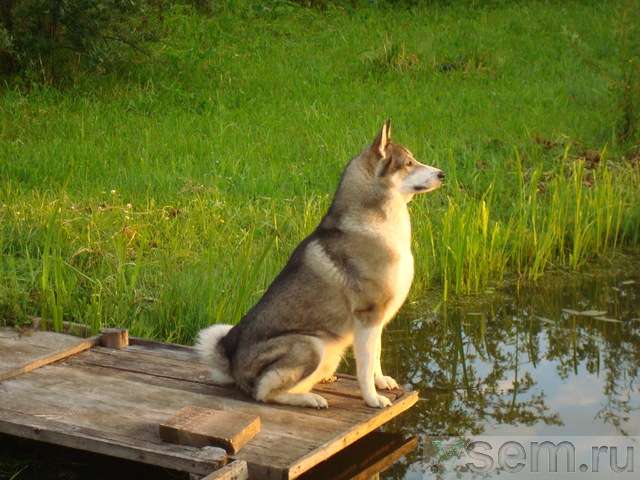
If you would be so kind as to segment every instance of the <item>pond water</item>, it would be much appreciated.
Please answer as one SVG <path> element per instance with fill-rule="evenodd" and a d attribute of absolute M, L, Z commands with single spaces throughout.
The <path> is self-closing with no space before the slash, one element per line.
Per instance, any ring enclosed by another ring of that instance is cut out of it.
<path fill-rule="evenodd" d="M 421 401 L 388 428 L 418 435 L 421 444 L 412 454 L 389 469 L 381 478 L 491 478 L 498 473 L 498 462 L 486 470 L 467 468 L 460 460 L 460 448 L 479 438 L 490 444 L 496 461 L 495 450 L 507 441 L 518 441 L 524 448 L 510 446 L 506 454 L 534 456 L 529 449 L 531 440 L 570 441 L 590 459 L 592 446 L 635 445 L 635 476 L 640 468 L 640 370 L 640 258 L 625 258 L 622 264 L 584 273 L 547 275 L 539 283 L 519 289 L 513 288 L 445 304 L 436 300 L 420 302 L 405 308 L 402 316 L 389 325 L 383 345 L 383 362 L 388 373 L 405 382 L 405 388 L 419 389 Z M 539 474 L 531 476 L 528 465 L 513 478 L 550 478 Z M 619 466 L 625 466 L 625 450 L 617 453 Z M 577 463 L 578 467 L 590 472 L 592 467 Z M 510 467 L 527 460 L 506 462 Z M 601 466 L 602 478 L 611 478 Z"/>

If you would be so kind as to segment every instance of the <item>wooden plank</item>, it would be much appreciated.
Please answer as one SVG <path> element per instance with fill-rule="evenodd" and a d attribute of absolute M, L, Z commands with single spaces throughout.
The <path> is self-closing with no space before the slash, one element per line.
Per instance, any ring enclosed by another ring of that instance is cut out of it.
<path fill-rule="evenodd" d="M 31 380 L 21 377 L 9 383 L 5 398 L 11 406 L 18 408 L 24 404 L 31 414 L 46 418 L 61 420 L 85 428 L 93 426 L 95 431 L 114 432 L 123 432 L 129 437 L 149 442 L 157 438 L 157 419 L 165 417 L 171 412 L 175 411 L 175 405 L 184 400 L 184 392 L 165 388 L 149 391 L 144 384 L 138 385 L 122 378 L 122 372 L 116 372 L 119 378 L 113 382 L 96 371 L 80 372 L 77 368 L 70 371 L 62 366 L 56 365 L 31 374 Z M 261 436 L 261 458 L 268 462 L 280 460 L 278 452 L 282 449 L 292 456 L 302 455 L 315 448 L 316 444 L 299 438 L 289 438 L 276 434 L 264 432 Z M 204 395 L 199 398 L 201 403 L 209 402 L 209 397 Z M 15 388 L 17 383 L 23 384 L 19 391 Z M 16 393 L 23 393 L 16 399 Z M 189 402 L 195 400 L 187 397 Z"/>
<path fill-rule="evenodd" d="M 236 460 L 231 462 L 222 468 L 201 479 L 202 480 L 248 480 L 249 476 L 247 462 Z"/>
<path fill-rule="evenodd" d="M 403 445 L 386 456 L 379 459 L 377 461 L 373 462 L 349 480 L 370 480 L 380 473 L 382 473 L 394 464 L 401 458 L 414 451 L 418 444 L 418 437 L 413 437 Z M 346 480 L 350 477 L 344 476 L 343 478 Z"/>
<path fill-rule="evenodd" d="M 278 425 L 283 435 L 305 438 L 311 437 L 318 447 L 299 456 L 300 463 L 290 463 L 292 456 L 282 454 L 280 450 L 273 451 L 271 444 L 267 449 L 253 442 L 240 452 L 239 457 L 249 462 L 251 474 L 270 479 L 276 470 L 291 472 L 293 476 L 299 474 L 383 424 L 415 403 L 418 397 L 417 392 L 403 393 L 390 408 L 380 410 L 366 407 L 359 397 L 353 394 L 348 396 L 323 393 L 330 403 L 330 408 L 322 411 L 273 405 L 256 404 L 233 388 L 220 387 L 209 384 L 206 379 L 206 367 L 203 371 L 193 363 L 157 355 L 131 351 L 127 349 L 119 351 L 105 351 L 99 347 L 74 358 L 71 362 L 84 362 L 103 365 L 131 373 L 144 374 L 145 381 L 166 384 L 170 380 L 177 380 L 182 376 L 182 388 L 194 391 L 209 388 L 212 396 L 211 405 L 216 408 L 230 408 L 242 411 L 244 406 L 249 413 L 259 409 L 264 426 L 275 427 L 270 421 L 275 410 L 280 410 L 280 418 L 294 411 L 299 411 L 304 420 Z M 330 430 L 333 435 L 326 436 L 327 430 L 323 424 L 327 420 L 344 423 L 341 427 Z M 353 383 L 355 388 L 355 380 L 347 379 Z"/>
<path fill-rule="evenodd" d="M 316 465 L 321 461 L 328 458 L 347 446 L 351 444 L 382 425 L 409 408 L 417 402 L 418 398 L 418 391 L 406 393 L 389 406 L 379 410 L 365 421 L 356 424 L 347 431 L 340 432 L 333 438 L 320 445 L 316 450 L 290 464 L 290 473 L 289 478 L 295 478 L 312 467 Z"/>
<path fill-rule="evenodd" d="M 327 479 L 338 480 L 368 480 L 375 475 L 380 473 L 387 469 L 399 459 L 414 450 L 418 444 L 418 437 L 406 438 L 399 434 L 375 431 L 369 434 L 313 468 L 298 478 L 302 480 L 323 480 Z"/>
<path fill-rule="evenodd" d="M 51 350 L 45 347 L 29 343 L 26 341 L 16 341 L 9 339 L 5 336 L 0 336 L 0 373 L 12 370 L 30 362 L 32 360 L 50 352 Z"/>
<path fill-rule="evenodd" d="M 149 443 L 158 442 L 157 425 L 187 404 L 208 408 L 237 411 L 261 416 L 263 430 L 239 452 L 238 458 L 247 461 L 252 474 L 257 473 L 257 478 L 293 478 L 361 437 L 417 401 L 417 392 L 401 395 L 389 409 L 381 410 L 367 408 L 356 393 L 357 385 L 353 378 L 342 378 L 338 381 L 351 386 L 344 391 L 322 393 L 329 400 L 330 408 L 322 411 L 256 403 L 236 389 L 216 386 L 209 382 L 206 367 L 193 359 L 191 349 L 183 348 L 148 346 L 138 344 L 119 350 L 96 347 L 57 364 L 44 367 L 26 376 L 18 377 L 3 383 L 2 400 L 8 402 L 7 406 L 49 419 L 113 434 L 123 434 L 127 437 Z"/>
<path fill-rule="evenodd" d="M 161 443 L 157 431 L 157 425 L 187 403 L 209 408 L 216 398 L 205 394 L 196 394 L 176 388 L 188 382 L 179 382 L 169 387 L 146 384 L 139 381 L 147 376 L 95 367 L 90 368 L 57 364 L 33 372 L 27 376 L 18 377 L 3 384 L 2 401 L 6 406 L 26 413 L 72 425 L 125 436 L 142 441 Z M 287 432 L 288 425 L 306 425 L 295 413 L 275 411 L 284 414 L 285 419 L 280 418 L 263 423 L 264 429 L 241 451 L 256 450 L 256 457 L 282 475 L 291 459 L 304 455 L 316 448 L 318 441 L 299 437 L 300 431 Z M 328 439 L 338 428 L 327 421 L 327 428 L 318 428 L 318 434 Z M 252 406 L 242 402 L 236 402 L 245 406 Z"/>
<path fill-rule="evenodd" d="M 17 345 L 34 345 L 45 349 L 48 351 L 55 351 L 63 349 L 76 343 L 82 340 L 75 337 L 59 333 L 34 330 L 30 328 L 24 328 L 2 327 L 0 330 L 0 338 L 6 345 L 6 347 L 1 347 L 4 351 L 4 348 L 10 348 Z"/>
<path fill-rule="evenodd" d="M 25 414 L 20 411 L 0 408 L 0 429 L 3 433 L 39 441 L 145 463 L 181 471 L 185 471 L 203 475 L 221 467 L 226 463 L 226 451 L 215 447 L 198 448 L 146 442 L 115 434 L 67 424 L 42 417 Z"/>
<path fill-rule="evenodd" d="M 92 331 L 90 326 L 74 322 L 62 321 L 62 327 L 59 333 L 63 333 L 78 337 L 85 338 L 91 336 Z M 56 331 L 55 325 L 53 321 L 48 319 L 43 319 L 39 317 L 29 316 L 32 321 L 32 326 L 34 330 L 52 331 Z"/>
<path fill-rule="evenodd" d="M 159 436 L 164 441 L 184 445 L 199 447 L 211 445 L 218 446 L 230 453 L 236 453 L 260 431 L 260 417 L 232 411 L 214 410 L 190 405 L 181 409 L 172 417 L 159 425 Z"/>
<path fill-rule="evenodd" d="M 158 408 L 159 401 L 154 398 L 159 392 L 150 391 L 135 383 L 101 378 L 93 372 L 84 372 L 55 365 L 42 368 L 25 376 L 18 377 L 2 384 L 2 405 L 7 408 L 21 411 L 24 413 L 76 426 L 125 436 L 147 442 L 163 443 L 158 436 L 157 424 L 178 410 L 175 404 L 165 409 Z"/>
<path fill-rule="evenodd" d="M 99 337 L 91 337 L 87 339 L 81 339 L 51 332 L 34 331 L 27 335 L 20 335 L 15 329 L 1 329 L 0 348 L 0 382 L 23 374 L 91 348 L 97 344 Z"/>
<path fill-rule="evenodd" d="M 400 458 L 414 450 L 418 443 L 417 437 L 406 438 L 399 434 L 375 431 L 369 434 L 332 457 L 300 476 L 300 480 L 323 480 L 329 478 L 333 480 L 343 480 L 354 479 L 365 480 L 383 471 Z"/>

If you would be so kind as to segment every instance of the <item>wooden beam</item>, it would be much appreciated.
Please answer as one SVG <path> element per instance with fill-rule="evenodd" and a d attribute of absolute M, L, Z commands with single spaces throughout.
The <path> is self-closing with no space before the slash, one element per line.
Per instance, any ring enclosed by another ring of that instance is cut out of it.
<path fill-rule="evenodd" d="M 303 474 L 299 479 L 304 480 L 323 480 L 327 479 L 338 480 L 367 480 L 384 471 L 396 462 L 399 458 L 408 454 L 417 447 L 418 441 L 416 436 L 406 438 L 400 434 L 376 431 L 369 434 Z"/>
<path fill-rule="evenodd" d="M 248 480 L 248 469 L 246 461 L 235 460 L 224 467 L 202 478 L 201 480 Z"/>
<path fill-rule="evenodd" d="M 189 405 L 181 409 L 172 417 L 165 422 L 159 425 L 159 436 L 163 441 L 196 447 L 200 447 L 212 445 L 224 448 L 230 453 L 236 453 L 260 431 L 261 427 L 260 417 L 235 411 L 217 410 Z"/>
<path fill-rule="evenodd" d="M 84 338 L 91 336 L 91 327 L 87 325 L 75 322 L 63 321 L 61 323 L 62 328 L 60 333 L 63 333 Z M 35 330 L 48 331 L 55 331 L 55 325 L 53 321 L 49 319 L 44 319 L 40 317 L 30 316 L 29 317 L 32 321 L 32 326 Z"/>
<path fill-rule="evenodd" d="M 346 447 L 361 438 L 368 433 L 373 431 L 389 421 L 415 404 L 418 399 L 418 391 L 406 392 L 389 406 L 377 411 L 373 411 L 371 417 L 367 420 L 354 425 L 350 428 L 342 431 L 332 439 L 319 446 L 318 448 L 305 456 L 296 460 L 290 467 L 289 474 L 289 478 L 295 478 L 323 460 L 330 457 Z"/>

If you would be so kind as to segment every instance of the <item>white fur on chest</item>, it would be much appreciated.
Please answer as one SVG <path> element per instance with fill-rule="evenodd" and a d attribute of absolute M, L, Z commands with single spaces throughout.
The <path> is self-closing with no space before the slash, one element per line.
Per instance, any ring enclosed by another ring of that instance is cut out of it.
<path fill-rule="evenodd" d="M 388 323 L 397 312 L 407 298 L 414 276 L 414 261 L 411 249 L 411 226 L 409 212 L 404 204 L 390 214 L 385 222 L 365 224 L 360 224 L 345 222 L 343 228 L 362 234 L 371 235 L 384 243 L 389 251 L 393 252 L 393 259 L 386 270 L 384 282 L 386 291 L 391 293 L 391 298 L 387 303 L 383 317 L 383 323 Z"/>
<path fill-rule="evenodd" d="M 409 228 L 409 234 L 394 244 L 394 249 L 397 255 L 396 260 L 392 265 L 389 273 L 388 286 L 392 293 L 392 297 L 387 306 L 384 317 L 384 323 L 388 323 L 398 311 L 406 299 L 411 287 L 414 275 L 414 260 L 411 249 L 410 232 L 410 225 Z"/>

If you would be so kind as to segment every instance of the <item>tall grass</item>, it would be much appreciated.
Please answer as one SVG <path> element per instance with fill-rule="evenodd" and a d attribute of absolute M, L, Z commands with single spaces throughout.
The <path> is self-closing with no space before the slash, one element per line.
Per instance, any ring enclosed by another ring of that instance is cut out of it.
<path fill-rule="evenodd" d="M 523 279 L 536 280 L 548 269 L 562 267 L 578 269 L 588 261 L 605 257 L 621 245 L 636 245 L 640 228 L 639 191 L 633 185 L 640 180 L 639 171 L 623 166 L 609 166 L 605 163 L 594 170 L 585 171 L 583 160 L 567 160 L 566 151 L 562 161 L 568 163 L 567 168 L 554 173 L 547 186 L 540 183 L 540 170 L 534 168 L 526 182 L 521 174 L 516 175 L 520 179 L 514 194 L 506 198 L 496 197 L 491 185 L 479 199 L 451 196 L 444 211 L 435 213 L 431 209 L 423 214 L 428 225 L 420 234 L 416 247 L 418 263 L 429 273 L 421 277 L 429 281 L 440 280 L 445 298 L 451 293 L 473 293 L 513 272 Z M 506 212 L 501 203 L 505 201 L 511 202 Z"/>
<path fill-rule="evenodd" d="M 483 7 L 421 7 L 410 10 L 373 8 L 315 10 L 290 6 L 285 9 L 221 9 L 206 17 L 182 5 L 166 13 L 166 36 L 148 61 L 113 76 L 80 78 L 66 91 L 37 87 L 24 91 L 5 86 L 0 105 L 0 320 L 19 320 L 31 315 L 83 322 L 92 326 L 122 325 L 137 333 L 179 342 L 191 340 L 197 329 L 211 322 L 235 323 L 267 287 L 297 243 L 315 227 L 329 203 L 344 164 L 371 140 L 382 119 L 392 116 L 395 137 L 424 161 L 447 171 L 447 186 L 412 203 L 416 273 L 412 295 L 417 298 L 428 288 L 441 288 L 444 296 L 481 291 L 508 276 L 536 280 L 550 267 L 580 268 L 587 262 L 640 244 L 640 173 L 634 163 L 624 161 L 615 137 L 617 112 L 611 112 L 612 94 L 605 81 L 568 47 L 565 30 L 579 31 L 600 62 L 616 63 L 610 6 L 578 2 L 568 4 L 530 3 Z M 398 26 L 381 32 L 379 25 Z"/>

